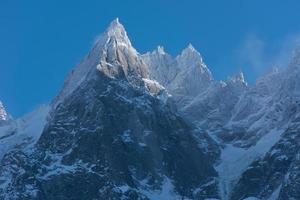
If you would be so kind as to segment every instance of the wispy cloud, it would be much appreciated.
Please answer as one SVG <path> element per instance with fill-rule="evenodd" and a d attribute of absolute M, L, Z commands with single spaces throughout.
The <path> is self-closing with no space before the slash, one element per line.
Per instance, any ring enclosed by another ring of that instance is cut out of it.
<path fill-rule="evenodd" d="M 246 36 L 244 41 L 238 47 L 235 52 L 236 60 L 238 65 L 243 68 L 251 68 L 256 75 L 260 74 L 265 71 L 271 67 L 275 66 L 280 67 L 285 67 L 288 63 L 293 51 L 300 42 L 300 34 L 289 35 L 278 41 L 272 44 L 268 43 L 254 34 L 250 34 Z"/>

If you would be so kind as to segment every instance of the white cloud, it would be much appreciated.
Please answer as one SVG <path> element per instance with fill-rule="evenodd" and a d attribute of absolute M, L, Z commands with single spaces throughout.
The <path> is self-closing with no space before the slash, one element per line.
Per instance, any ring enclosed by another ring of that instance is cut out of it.
<path fill-rule="evenodd" d="M 251 68 L 256 75 L 260 74 L 270 68 L 274 66 L 281 67 L 286 67 L 292 55 L 293 50 L 299 45 L 300 38 L 300 34 L 295 34 L 286 36 L 274 44 L 269 44 L 265 41 L 261 39 L 254 34 L 249 34 L 237 49 L 234 53 L 236 57 L 238 65 L 243 68 Z"/>

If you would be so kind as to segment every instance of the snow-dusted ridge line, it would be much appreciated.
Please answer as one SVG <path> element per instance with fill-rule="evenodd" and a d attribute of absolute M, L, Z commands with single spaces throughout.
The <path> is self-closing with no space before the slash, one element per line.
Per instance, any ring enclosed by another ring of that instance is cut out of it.
<path fill-rule="evenodd" d="M 148 109 L 147 97 L 153 100 L 159 99 L 165 104 L 171 100 L 178 108 L 180 114 L 197 125 L 202 130 L 206 130 L 216 142 L 217 149 L 214 153 L 222 149 L 221 155 L 215 168 L 219 175 L 219 190 L 222 200 L 230 200 L 235 186 L 237 185 L 246 171 L 255 167 L 249 167 L 256 159 L 263 159 L 273 146 L 279 143 L 293 118 L 297 122 L 300 92 L 300 47 L 296 52 L 288 69 L 280 71 L 275 70 L 259 79 L 255 85 L 249 87 L 242 72 L 224 81 L 215 81 L 209 69 L 204 62 L 199 52 L 190 44 L 177 56 L 173 58 L 160 46 L 152 52 L 141 55 L 133 47 L 122 24 L 116 18 L 109 27 L 96 41 L 92 50 L 69 75 L 61 92 L 51 104 L 53 113 L 60 103 L 65 103 L 66 98 L 71 97 L 82 89 L 89 92 L 83 98 L 95 97 L 95 88 L 113 82 L 118 89 L 115 98 L 134 107 Z M 7 152 L 19 145 L 25 146 L 24 151 L 28 150 L 38 139 L 46 123 L 49 107 L 45 107 L 34 113 L 21 119 L 13 121 L 0 127 L 0 154 L 0 158 Z M 155 199 L 160 198 L 177 198 L 176 194 L 171 194 L 174 189 L 171 179 L 166 178 L 162 186 L 162 191 L 138 191 L 146 195 L 151 196 Z M 85 163 L 78 162 L 78 166 L 66 166 L 58 160 L 43 178 L 47 179 L 52 176 L 82 167 L 92 171 Z M 145 92 L 145 97 L 133 99 L 122 91 L 130 91 L 131 86 L 138 88 L 141 93 Z M 131 133 L 125 131 L 121 136 L 122 141 L 127 144 L 134 144 Z M 100 89 L 103 96 L 110 94 L 114 95 L 113 87 L 109 86 Z M 0 102 L 0 121 L 7 121 L 8 116 Z M 272 197 L 279 198 L 283 185 L 275 189 L 271 188 Z M 124 192 L 131 189 L 126 184 L 117 188 Z M 148 144 L 142 142 L 137 143 L 139 148 L 146 148 Z M 69 118 L 64 118 L 66 127 L 70 125 Z M 84 105 L 91 106 L 93 102 L 82 101 Z M 89 130 L 90 124 L 88 128 L 78 129 L 80 133 Z M 76 97 L 74 101 L 81 101 L 80 92 Z M 201 147 L 209 144 L 199 141 Z M 73 133 L 73 129 L 63 134 Z M 60 131 L 55 137 L 62 136 Z M 89 120 L 95 120 L 91 114 Z M 250 199 L 256 199 L 252 193 Z M 117 102 L 112 106 L 119 106 Z M 95 112 L 101 110 L 95 108 Z M 108 98 L 108 103 L 112 100 Z"/>
<path fill-rule="evenodd" d="M 17 147 L 23 146 L 24 150 L 25 149 L 32 147 L 39 138 L 47 121 L 48 114 L 49 110 L 49 106 L 47 105 L 40 106 L 32 112 L 19 119 L 13 120 L 1 127 L 0 128 L 0 161 L 3 156 L 11 150 Z"/>
<path fill-rule="evenodd" d="M 159 82 L 164 87 L 166 87 L 163 80 L 156 76 L 154 70 L 152 70 L 147 56 L 156 54 L 160 57 L 161 56 L 165 57 L 161 64 L 165 62 L 169 62 L 170 66 L 168 79 L 177 78 L 171 86 L 173 90 L 177 90 L 180 86 L 175 83 L 184 81 L 182 76 L 185 76 L 186 72 L 195 70 L 196 68 L 203 77 L 206 77 L 202 79 L 212 80 L 213 78 L 211 73 L 203 61 L 202 57 L 198 51 L 190 43 L 180 54 L 174 58 L 172 58 L 164 51 L 163 47 L 158 46 L 157 50 L 151 53 L 147 53 L 142 55 L 133 47 L 124 27 L 117 18 L 110 24 L 106 31 L 97 38 L 92 50 L 68 76 L 65 82 L 63 90 L 60 93 L 55 99 L 52 104 L 55 106 L 61 102 L 76 89 L 79 85 L 88 80 L 93 79 L 94 75 L 97 71 L 101 71 L 109 76 L 113 77 L 112 73 L 118 63 L 115 65 L 102 59 L 103 56 L 109 56 L 115 52 L 110 52 L 111 44 L 114 49 L 114 46 L 119 46 L 119 49 L 125 49 L 129 52 L 128 54 L 124 51 L 125 55 L 133 55 L 132 59 L 136 59 L 140 63 L 146 64 L 146 69 L 133 69 L 144 78 L 153 79 Z M 152 66 L 159 66 L 159 63 L 152 63 Z M 107 48 L 107 52 L 104 51 L 102 50 Z"/>

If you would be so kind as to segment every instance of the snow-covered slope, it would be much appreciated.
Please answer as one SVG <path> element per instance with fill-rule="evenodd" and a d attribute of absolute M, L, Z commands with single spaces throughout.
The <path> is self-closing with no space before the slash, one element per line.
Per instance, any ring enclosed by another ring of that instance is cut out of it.
<path fill-rule="evenodd" d="M 221 126 L 225 124 L 229 121 L 233 114 L 233 110 L 240 97 L 247 89 L 247 83 L 245 82 L 243 74 L 239 72 L 239 74 L 230 78 L 226 81 L 216 81 L 212 82 L 206 90 L 195 97 L 191 102 L 181 109 L 184 115 L 191 120 L 207 130 L 219 130 Z"/>
<path fill-rule="evenodd" d="M 149 52 L 143 55 L 142 56 L 144 62 L 147 66 L 149 69 L 150 74 L 150 78 L 159 81 L 159 83 L 165 86 L 167 86 L 173 81 L 177 74 L 180 70 L 176 64 L 174 59 L 167 53 L 165 51 L 163 47 L 162 46 L 158 46 L 153 52 Z"/>
<path fill-rule="evenodd" d="M 5 154 L 14 149 L 24 148 L 28 148 L 32 147 L 39 138 L 41 134 L 46 123 L 46 119 L 48 114 L 49 107 L 45 105 L 46 106 L 41 106 L 32 112 L 19 119 L 13 120 L 0 127 L 0 161 Z"/>
<path fill-rule="evenodd" d="M 300 171 L 294 167 L 298 162 L 297 158 L 299 153 L 297 149 L 299 146 L 299 110 L 300 106 L 299 89 L 299 76 L 300 66 L 299 62 L 300 55 L 298 49 L 295 52 L 287 69 L 280 71 L 274 70 L 259 80 L 255 86 L 243 97 L 237 106 L 236 116 L 233 118 L 231 127 L 243 127 L 244 131 L 239 134 L 240 139 L 237 139 L 235 130 L 232 133 L 235 143 L 248 146 L 256 146 L 269 136 L 268 143 L 258 149 L 264 149 L 264 154 L 254 156 L 253 162 L 247 168 L 243 168 L 241 176 L 236 179 L 237 183 L 232 189 L 231 199 L 240 199 L 241 197 L 254 196 L 263 199 L 300 199 L 300 193 L 298 185 Z M 249 152 L 251 148 L 245 150 Z M 293 176 L 289 175 L 293 172 Z"/>

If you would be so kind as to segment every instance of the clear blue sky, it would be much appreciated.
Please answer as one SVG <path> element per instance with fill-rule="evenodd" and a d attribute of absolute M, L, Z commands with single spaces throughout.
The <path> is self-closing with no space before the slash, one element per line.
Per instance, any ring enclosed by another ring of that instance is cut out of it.
<path fill-rule="evenodd" d="M 240 71 L 244 72 L 247 80 L 251 83 L 273 64 L 284 64 L 300 33 L 300 1 L 284 0 L 234 0 L 188 0 L 184 1 L 170 0 L 114 0 L 104 1 L 96 0 L 74 1 L 53 0 L 49 1 L 17 0 L 0 0 L 0 98 L 13 116 L 18 117 L 31 110 L 39 104 L 49 102 L 59 91 L 67 74 L 84 56 L 89 50 L 96 36 L 105 30 L 108 25 L 117 16 L 124 25 L 135 48 L 142 53 L 153 49 L 158 45 L 163 45 L 168 53 L 174 56 L 180 52 L 190 41 L 201 54 L 206 63 L 213 73 L 216 79 L 225 79 L 229 76 Z"/>

